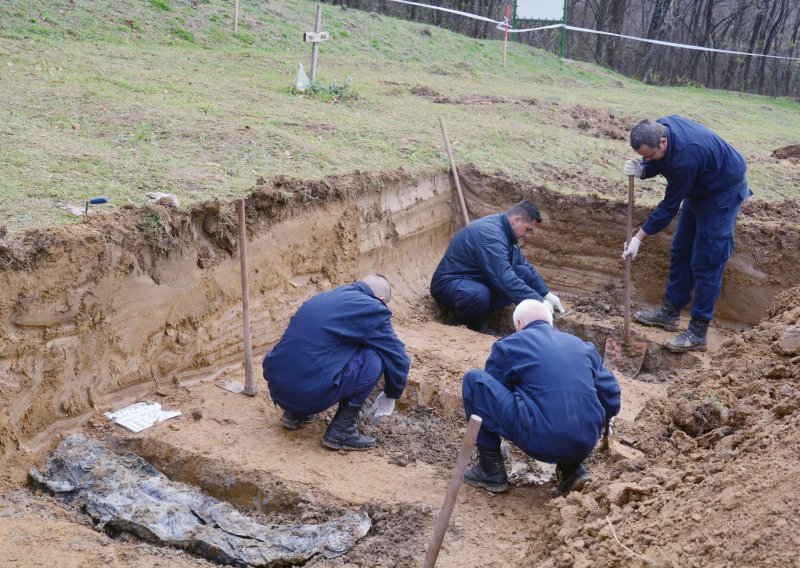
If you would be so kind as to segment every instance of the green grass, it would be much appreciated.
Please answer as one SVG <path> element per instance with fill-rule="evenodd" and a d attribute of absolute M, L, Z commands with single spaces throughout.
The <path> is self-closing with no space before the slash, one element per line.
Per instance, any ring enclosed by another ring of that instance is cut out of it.
<path fill-rule="evenodd" d="M 593 65 L 562 59 L 512 42 L 504 68 L 501 43 L 461 36 L 436 28 L 328 5 L 323 7 L 323 27 L 333 39 L 320 44 L 316 91 L 299 96 L 291 92 L 298 62 L 310 68 L 310 45 L 302 42 L 302 33 L 313 28 L 316 3 L 302 0 L 243 4 L 237 33 L 232 30 L 232 3 L 225 0 L 122 0 L 100 4 L 86 0 L 7 0 L 0 5 L 0 222 L 13 230 L 72 220 L 57 204 L 79 204 L 96 195 L 108 194 L 113 204 L 142 203 L 145 191 L 170 189 L 186 204 L 215 197 L 226 198 L 246 194 L 258 176 L 286 175 L 309 179 L 361 170 L 404 169 L 412 174 L 449 167 L 437 120 L 444 115 L 457 161 L 564 192 L 623 196 L 625 187 L 620 165 L 631 153 L 626 141 L 596 136 L 591 120 L 574 113 L 578 107 L 633 123 L 638 118 L 678 113 L 704 122 L 736 146 L 748 160 L 752 185 L 759 199 L 775 199 L 800 194 L 800 170 L 771 159 L 773 149 L 798 142 L 800 107 L 795 101 L 690 87 L 662 88 L 644 85 Z M 461 101 L 475 96 L 494 97 L 493 104 L 441 104 L 410 92 L 419 85 Z M 657 202 L 663 181 L 643 181 L 641 202 Z"/>

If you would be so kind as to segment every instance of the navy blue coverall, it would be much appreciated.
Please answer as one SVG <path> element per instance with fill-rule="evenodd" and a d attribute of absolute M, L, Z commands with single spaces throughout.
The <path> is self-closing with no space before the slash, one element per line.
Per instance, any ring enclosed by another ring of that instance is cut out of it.
<path fill-rule="evenodd" d="M 473 369 L 465 375 L 462 387 L 463 400 L 466 416 L 477 414 L 483 421 L 477 440 L 479 447 L 499 449 L 501 436 L 511 441 L 527 454 L 540 461 L 561 464 L 579 464 L 588 457 L 602 434 L 606 422 L 620 411 L 620 385 L 613 373 L 606 369 L 593 345 L 567 333 L 561 332 L 544 321 L 534 321 L 521 330 L 495 342 L 484 369 Z"/>
<path fill-rule="evenodd" d="M 486 216 L 469 224 L 456 233 L 432 277 L 430 288 L 431 294 L 440 306 L 453 309 L 456 318 L 466 323 L 484 321 L 490 308 L 497 308 L 519 303 L 525 299 L 541 300 L 550 291 L 543 279 L 527 260 L 519 247 L 507 215 L 503 213 Z"/>
<path fill-rule="evenodd" d="M 675 305 L 681 308 L 690 302 L 694 290 L 694 300 L 691 312 L 692 318 L 708 321 L 713 318 L 714 307 L 720 293 L 724 268 L 733 251 L 734 225 L 742 202 L 753 194 L 747 183 L 745 161 L 739 153 L 712 131 L 704 126 L 680 116 L 671 116 L 655 121 L 667 127 L 667 147 L 665 156 L 660 160 L 643 161 L 643 180 L 661 174 L 668 180 L 665 195 L 641 229 L 650 236 L 667 227 L 681 207 L 681 212 L 672 242 L 669 276 L 664 297 Z"/>
<path fill-rule="evenodd" d="M 366 283 L 360 281 L 318 294 L 305 302 L 292 317 L 281 339 L 265 357 L 263 363 L 263 375 L 267 382 L 272 400 L 282 408 L 301 415 L 310 415 L 324 410 L 345 399 L 355 404 L 361 404 L 366 400 L 383 374 L 385 379 L 384 393 L 389 398 L 398 399 L 405 389 L 410 362 L 403 344 L 396 335 L 390 321 L 392 314 L 388 307 L 376 297 Z"/>

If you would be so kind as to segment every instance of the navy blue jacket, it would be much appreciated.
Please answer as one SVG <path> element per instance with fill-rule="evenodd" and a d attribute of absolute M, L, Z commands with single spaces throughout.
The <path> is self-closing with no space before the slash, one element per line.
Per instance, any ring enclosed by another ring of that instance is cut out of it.
<path fill-rule="evenodd" d="M 285 409 L 312 412 L 319 412 L 333 405 L 337 400 L 332 400 L 334 380 L 359 348 L 370 348 L 377 352 L 384 365 L 385 395 L 396 400 L 402 395 L 406 384 L 410 361 L 401 342 L 396 335 L 390 321 L 392 314 L 388 307 L 375 296 L 368 285 L 360 281 L 321 293 L 307 300 L 292 317 L 282 338 L 266 356 L 263 362 L 263 371 L 273 401 Z"/>
<path fill-rule="evenodd" d="M 621 408 L 620 387 L 616 378 L 604 365 L 593 345 L 573 335 L 560 331 L 544 321 L 534 321 L 519 331 L 495 342 L 484 370 L 514 393 L 518 410 L 517 431 L 513 439 L 537 460 L 553 463 L 583 461 L 591 452 L 602 434 L 606 421 L 616 415 Z"/>
<path fill-rule="evenodd" d="M 494 296 L 509 297 L 516 305 L 525 299 L 541 300 L 550 291 L 538 273 L 528 262 L 517 243 L 517 238 L 513 232 L 509 219 L 505 212 L 483 217 L 463 227 L 453 238 L 433 275 L 430 288 L 432 295 L 436 296 L 438 288 L 453 280 L 464 278 L 482 283 L 489 287 Z M 514 271 L 516 265 L 526 265 L 531 268 L 535 282 L 534 288 L 529 287 Z"/>
<path fill-rule="evenodd" d="M 743 157 L 733 148 L 707 127 L 682 117 L 674 115 L 656 120 L 667 128 L 667 151 L 661 160 L 643 161 L 643 180 L 661 174 L 668 180 L 664 198 L 658 205 L 642 228 L 649 235 L 655 234 L 667 227 L 676 214 L 684 198 L 698 198 L 725 194 L 729 192 L 740 192 L 745 200 L 751 194 L 745 176 L 747 167 Z"/>

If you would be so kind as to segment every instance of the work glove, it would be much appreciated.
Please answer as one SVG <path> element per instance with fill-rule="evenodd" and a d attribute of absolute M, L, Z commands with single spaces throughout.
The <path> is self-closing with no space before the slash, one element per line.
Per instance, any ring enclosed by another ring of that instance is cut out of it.
<path fill-rule="evenodd" d="M 549 305 L 550 303 L 551 311 L 559 310 L 557 311 L 562 314 L 566 311 L 560 301 L 559 297 L 552 293 L 553 292 L 548 292 L 543 301 Z"/>
<path fill-rule="evenodd" d="M 612 436 L 614 431 L 614 427 L 616 415 L 608 420 L 604 434 L 606 436 Z"/>
<path fill-rule="evenodd" d="M 642 177 L 644 169 L 640 161 L 634 159 L 630 159 L 625 162 L 623 170 L 626 175 L 630 176 L 632 175 L 638 178 Z"/>
<path fill-rule="evenodd" d="M 394 409 L 396 400 L 386 396 L 384 392 L 381 392 L 375 400 L 369 410 L 370 415 L 374 419 L 391 415 Z"/>
<path fill-rule="evenodd" d="M 638 252 L 639 247 L 642 242 L 634 235 L 629 243 L 625 243 L 623 249 L 622 259 L 625 260 L 629 255 L 632 261 L 634 260 Z"/>

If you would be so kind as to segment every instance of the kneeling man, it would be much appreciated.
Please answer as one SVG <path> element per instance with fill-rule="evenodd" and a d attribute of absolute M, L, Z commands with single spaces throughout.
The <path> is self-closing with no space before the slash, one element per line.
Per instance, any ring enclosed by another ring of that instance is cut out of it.
<path fill-rule="evenodd" d="M 392 314 L 387 305 L 392 294 L 387 278 L 377 274 L 369 274 L 360 281 L 319 294 L 306 301 L 292 317 L 282 338 L 263 361 L 263 372 L 272 400 L 284 410 L 282 426 L 293 430 L 314 419 L 314 415 L 338 403 L 338 409 L 323 438 L 323 444 L 331 449 L 364 450 L 375 446 L 375 439 L 361 434 L 356 427 L 361 408 L 383 374 L 385 379 L 384 391 L 377 398 L 371 410 L 373 416 L 385 416 L 391 414 L 406 385 L 410 361 L 390 322 Z"/>
<path fill-rule="evenodd" d="M 465 471 L 465 483 L 482 487 L 495 493 L 508 490 L 508 481 L 500 446 L 502 437 L 514 443 L 526 454 L 539 461 L 556 464 L 560 480 L 557 493 L 564 496 L 573 490 L 580 490 L 589 479 L 583 464 L 594 448 L 606 424 L 620 411 L 620 386 L 615 376 L 604 367 L 602 360 L 592 344 L 552 327 L 552 311 L 541 302 L 534 300 L 524 300 L 514 310 L 513 319 L 516 332 L 495 342 L 484 370 L 473 369 L 464 376 L 462 391 L 466 417 L 475 414 L 483 419 L 477 440 L 479 463 Z"/>

